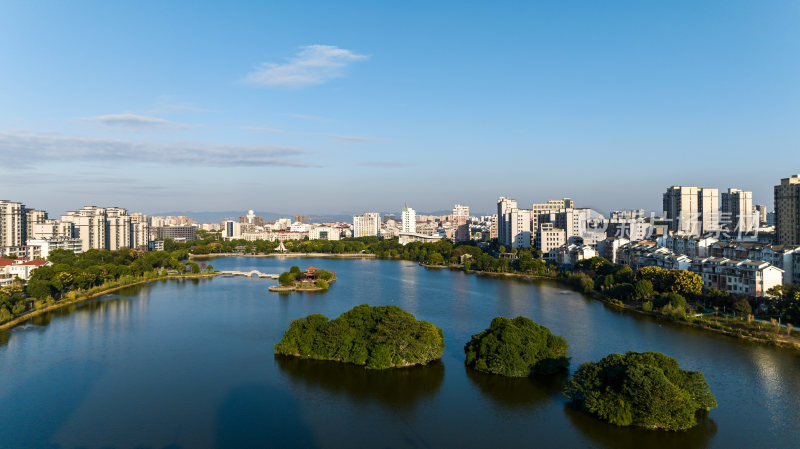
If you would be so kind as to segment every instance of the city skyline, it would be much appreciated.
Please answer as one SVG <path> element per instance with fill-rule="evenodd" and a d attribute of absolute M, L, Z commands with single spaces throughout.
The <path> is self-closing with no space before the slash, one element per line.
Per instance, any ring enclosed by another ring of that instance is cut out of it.
<path fill-rule="evenodd" d="M 581 2 L 579 7 L 538 3 L 494 8 L 472 4 L 425 5 L 426 14 L 410 15 L 405 6 L 359 4 L 352 11 L 324 3 L 201 5 L 180 2 L 134 5 L 99 3 L 83 6 L 39 2 L 7 4 L 0 20 L 0 81 L 4 94 L 0 102 L 0 196 L 57 212 L 60 204 L 121 204 L 151 213 L 173 210 L 211 211 L 255 208 L 279 211 L 311 210 L 326 214 L 378 210 L 413 201 L 417 210 L 437 210 L 455 203 L 490 207 L 497 194 L 510 194 L 527 203 L 568 195 L 597 210 L 642 208 L 658 210 L 658 196 L 666 185 L 733 186 L 753 192 L 753 203 L 768 204 L 774 180 L 798 171 L 750 161 L 765 154 L 777 161 L 791 161 L 796 151 L 800 61 L 785 56 L 797 53 L 799 9 L 796 4 L 732 2 L 607 5 Z M 421 182 L 400 182 L 410 176 Z"/>

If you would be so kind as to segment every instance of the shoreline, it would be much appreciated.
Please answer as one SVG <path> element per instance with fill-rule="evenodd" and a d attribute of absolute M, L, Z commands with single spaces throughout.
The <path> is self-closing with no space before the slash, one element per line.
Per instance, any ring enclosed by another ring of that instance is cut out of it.
<path fill-rule="evenodd" d="M 646 311 L 624 303 L 612 300 L 595 291 L 588 294 L 574 290 L 567 283 L 565 278 L 521 273 L 503 273 L 474 270 L 464 270 L 462 266 L 446 265 L 433 265 L 418 263 L 418 265 L 426 269 L 447 269 L 480 276 L 514 278 L 530 280 L 544 280 L 554 282 L 580 294 L 621 311 L 662 320 L 666 322 L 689 327 L 750 342 L 800 351 L 800 342 L 791 340 L 797 338 L 775 333 L 766 333 L 762 330 L 739 329 L 703 321 L 690 321 L 673 319 L 653 311 Z M 67 306 L 79 304 L 114 292 L 124 288 L 162 280 L 198 278 L 213 278 L 221 275 L 218 271 L 212 273 L 188 274 L 160 276 L 110 288 L 90 294 L 85 294 L 73 300 L 64 300 L 40 309 L 31 311 L 0 325 L 0 331 L 7 331 L 35 317 Z M 269 257 L 310 258 L 321 257 L 351 259 L 376 259 L 376 254 L 329 254 L 319 253 L 257 254 L 220 253 L 212 255 L 189 255 L 190 259 L 195 258 L 201 259 L 221 257 Z M 284 290 L 272 290 L 273 285 L 268 291 L 279 293 L 287 293 L 308 291 L 313 293 L 318 289 L 298 289 L 294 287 Z M 745 335 L 745 333 L 760 332 L 761 336 Z M 380 260 L 404 260 L 398 258 Z M 717 326 L 728 327 L 726 329 Z"/>
<path fill-rule="evenodd" d="M 466 274 L 476 274 L 480 276 L 495 277 L 506 277 L 528 279 L 533 280 L 538 279 L 551 281 L 606 305 L 625 312 L 646 316 L 667 322 L 690 327 L 716 334 L 726 336 L 745 341 L 800 351 L 800 342 L 786 339 L 787 335 L 775 334 L 766 334 L 762 336 L 744 335 L 740 332 L 757 332 L 764 333 L 764 331 L 737 329 L 730 330 L 713 327 L 712 323 L 701 321 L 689 321 L 672 319 L 655 311 L 646 311 L 621 302 L 617 303 L 599 293 L 594 291 L 589 294 L 583 293 L 570 288 L 565 278 L 519 273 L 502 273 L 473 270 L 465 271 L 461 266 L 429 265 L 420 263 L 419 265 L 427 269 L 441 269 L 445 268 L 455 271 L 460 271 Z"/>
<path fill-rule="evenodd" d="M 54 311 L 67 306 L 79 304 L 114 292 L 125 288 L 144 284 L 164 280 L 174 279 L 201 278 L 212 278 L 220 275 L 218 273 L 203 273 L 199 274 L 189 274 L 160 276 L 149 279 L 142 279 L 132 283 L 112 287 L 90 294 L 84 294 L 72 300 L 62 300 L 46 307 L 29 312 L 4 323 L 0 324 L 0 331 L 8 331 L 17 326 L 31 319 L 46 313 Z"/>
<path fill-rule="evenodd" d="M 323 253 L 301 253 L 293 252 L 291 253 L 252 254 L 228 253 L 223 253 L 201 254 L 197 255 L 193 254 L 189 254 L 189 259 L 211 259 L 219 257 L 240 257 L 263 258 L 270 258 L 274 257 L 283 258 L 329 258 L 352 259 L 374 259 L 378 257 L 372 253 L 345 253 L 341 254 Z"/>

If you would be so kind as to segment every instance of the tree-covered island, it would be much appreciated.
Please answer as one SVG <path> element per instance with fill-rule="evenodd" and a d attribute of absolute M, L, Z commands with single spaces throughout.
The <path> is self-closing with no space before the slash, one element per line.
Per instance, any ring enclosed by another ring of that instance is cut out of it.
<path fill-rule="evenodd" d="M 335 361 L 365 366 L 372 369 L 381 369 L 419 365 L 424 365 L 441 358 L 444 350 L 444 338 L 443 331 L 429 322 L 417 320 L 413 315 L 395 306 L 371 306 L 364 304 L 355 307 L 332 320 L 320 314 L 315 314 L 293 321 L 279 343 L 274 346 L 275 355 L 293 356 L 303 358 Z"/>
<path fill-rule="evenodd" d="M 697 425 L 697 412 L 705 412 L 718 405 L 702 373 L 680 369 L 678 362 L 673 358 L 657 352 L 628 352 L 624 354 L 610 354 L 596 363 L 586 362 L 578 369 L 566 387 L 564 393 L 575 405 L 586 412 L 612 424 L 620 426 L 636 426 L 648 429 L 675 430 L 687 430 Z"/>
<path fill-rule="evenodd" d="M 465 345 L 466 365 L 479 371 L 513 377 L 526 377 L 536 374 L 551 374 L 567 367 L 569 363 L 567 342 L 564 338 L 553 334 L 547 327 L 538 324 L 528 318 L 519 316 L 513 319 L 498 317 L 493 319 L 489 328 L 476 335 Z"/>
<path fill-rule="evenodd" d="M 278 278 L 279 286 L 270 287 L 269 290 L 275 292 L 306 291 L 324 291 L 329 289 L 331 284 L 337 280 L 335 273 L 330 271 L 316 268 L 312 266 L 308 267 L 305 271 L 301 271 L 298 266 L 292 266 L 289 271 L 281 274 Z"/>

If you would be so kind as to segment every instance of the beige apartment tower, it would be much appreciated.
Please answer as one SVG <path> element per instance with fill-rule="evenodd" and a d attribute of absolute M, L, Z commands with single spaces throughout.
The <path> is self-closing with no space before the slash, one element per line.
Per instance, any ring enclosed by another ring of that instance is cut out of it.
<path fill-rule="evenodd" d="M 774 187 L 775 227 L 776 243 L 780 245 L 800 245 L 800 174 L 791 177 L 782 179 L 781 184 Z"/>

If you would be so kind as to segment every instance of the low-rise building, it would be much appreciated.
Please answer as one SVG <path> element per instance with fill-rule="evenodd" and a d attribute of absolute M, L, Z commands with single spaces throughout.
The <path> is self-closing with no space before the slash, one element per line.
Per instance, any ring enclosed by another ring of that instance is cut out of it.
<path fill-rule="evenodd" d="M 32 271 L 42 266 L 50 266 L 53 264 L 48 261 L 39 259 L 35 260 L 21 259 L 0 259 L 0 276 L 6 279 L 10 278 L 13 279 L 17 277 L 23 280 L 28 280 Z"/>
<path fill-rule="evenodd" d="M 189 225 L 187 226 L 163 226 L 155 228 L 155 239 L 157 240 L 170 239 L 175 240 L 192 241 L 197 239 L 196 234 L 196 227 Z"/>
<path fill-rule="evenodd" d="M 412 234 L 408 233 L 402 233 L 402 231 L 399 235 L 399 244 L 404 245 L 414 242 L 435 242 L 443 239 L 443 236 L 436 234 L 431 235 L 416 233 Z"/>
<path fill-rule="evenodd" d="M 39 246 L 29 245 L 24 245 L 20 246 L 6 246 L 0 247 L 0 258 L 7 257 L 30 259 L 40 258 L 43 257 L 41 253 L 41 249 Z"/>
<path fill-rule="evenodd" d="M 71 251 L 74 253 L 81 253 L 83 249 L 83 245 L 81 240 L 77 238 L 65 237 L 55 237 L 53 238 L 42 238 L 29 240 L 29 243 L 34 246 L 38 246 L 40 249 L 40 257 L 46 259 L 53 250 L 60 249 Z"/>
<path fill-rule="evenodd" d="M 795 268 L 794 259 L 796 254 L 800 253 L 800 245 L 781 245 L 767 244 L 756 242 L 717 242 L 710 246 L 708 255 L 712 257 L 742 260 L 765 261 L 784 271 L 784 284 L 792 283 L 797 277 L 798 273 Z"/>
<path fill-rule="evenodd" d="M 550 251 L 566 244 L 566 234 L 564 230 L 554 227 L 553 223 L 544 223 L 539 226 L 539 229 L 535 243 L 535 249 L 541 251 L 542 255 L 546 255 L 550 253 Z"/>
<path fill-rule="evenodd" d="M 705 291 L 713 287 L 723 292 L 744 295 L 752 297 L 766 297 L 768 292 L 771 288 L 783 284 L 783 270 L 765 261 L 738 260 L 716 257 L 708 257 L 706 258 L 697 258 L 692 260 L 690 271 L 700 275 L 703 280 Z"/>
<path fill-rule="evenodd" d="M 691 259 L 687 256 L 680 254 L 676 254 L 667 248 L 658 246 L 656 242 L 651 240 L 644 240 L 646 241 L 633 242 L 620 246 L 617 253 L 617 259 L 616 263 L 625 264 L 636 270 L 649 266 L 654 266 L 666 269 L 677 269 L 688 270 L 691 265 Z"/>
<path fill-rule="evenodd" d="M 340 236 L 341 234 L 339 229 L 329 226 L 316 226 L 309 231 L 309 240 L 340 240 Z"/>
<path fill-rule="evenodd" d="M 569 270 L 580 260 L 589 259 L 597 256 L 597 251 L 589 245 L 566 244 L 549 252 L 547 258 L 562 268 Z"/>
<path fill-rule="evenodd" d="M 609 237 L 600 241 L 595 245 L 599 256 L 605 258 L 613 263 L 617 263 L 617 252 L 620 247 L 631 242 L 629 239 L 620 237 Z"/>

